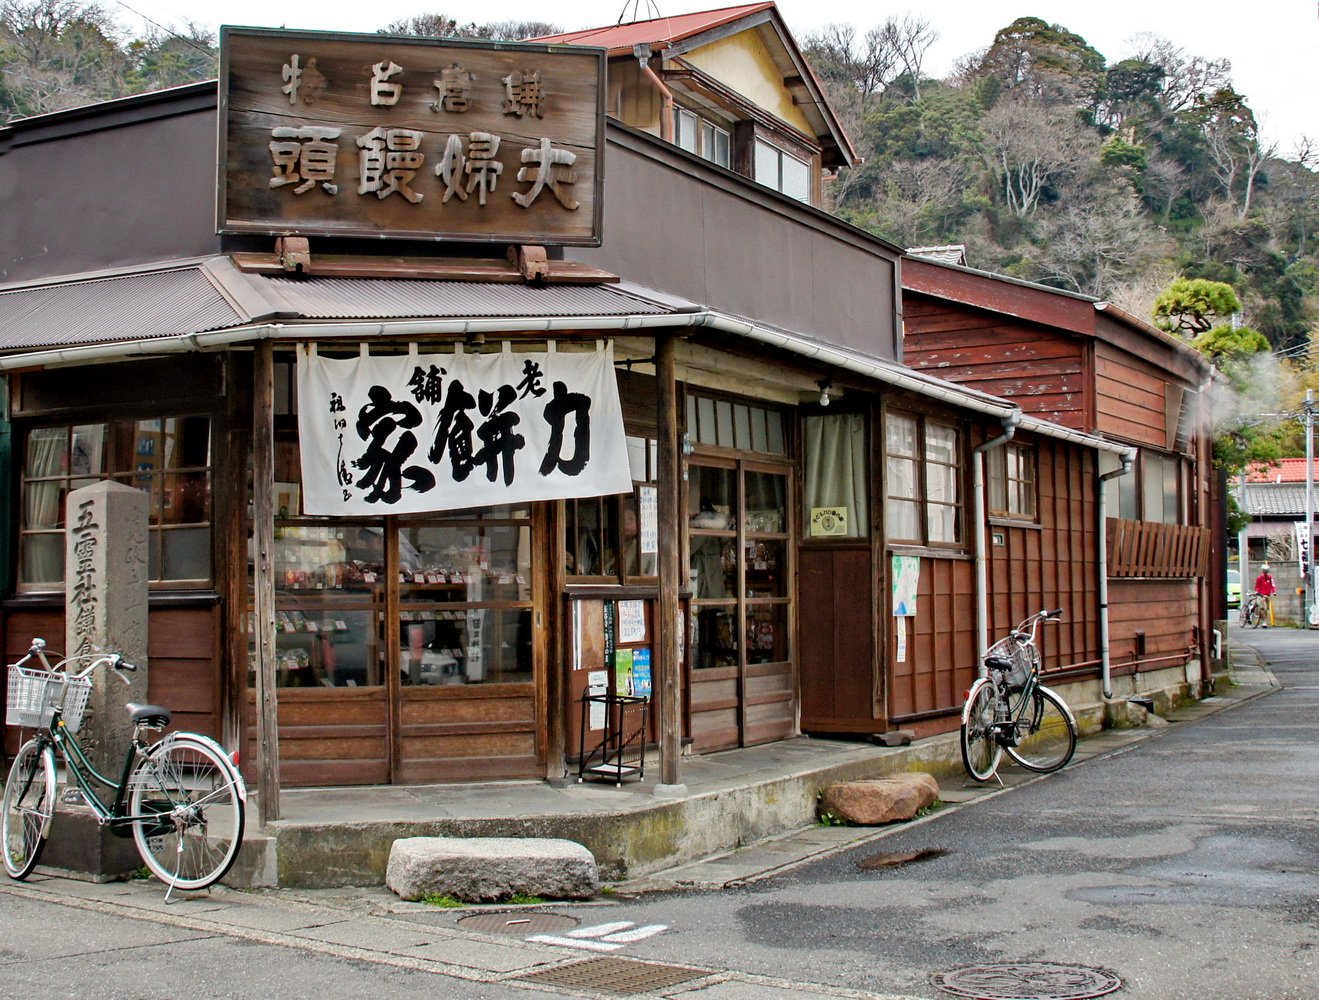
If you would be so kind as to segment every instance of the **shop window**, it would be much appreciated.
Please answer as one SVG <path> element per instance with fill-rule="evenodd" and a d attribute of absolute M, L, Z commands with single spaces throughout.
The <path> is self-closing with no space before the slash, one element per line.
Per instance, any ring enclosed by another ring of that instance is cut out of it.
<path fill-rule="evenodd" d="M 802 423 L 805 469 L 803 492 L 807 533 L 812 538 L 863 538 L 869 535 L 869 464 L 867 460 L 866 416 L 858 412 L 804 417 Z"/>
<path fill-rule="evenodd" d="M 530 682 L 533 676 L 531 511 L 525 506 L 502 506 L 405 519 L 277 522 L 273 555 L 276 589 L 276 681 L 282 687 L 370 687 L 384 684 L 393 643 L 401 684 L 419 686 Z M 385 627 L 390 547 L 395 550 L 399 610 L 393 629 Z"/>
<path fill-rule="evenodd" d="M 103 479 L 112 479 L 148 493 L 148 565 L 150 582 L 160 585 L 204 586 L 211 582 L 211 479 L 210 422 L 206 416 L 187 416 L 31 428 L 26 434 L 22 469 L 19 562 L 20 589 L 34 591 L 63 588 L 67 494 Z"/>
<path fill-rule="evenodd" d="M 567 523 L 566 534 L 567 576 L 580 581 L 628 583 L 653 580 L 656 574 L 657 544 L 656 534 L 658 461 L 657 442 L 650 438 L 628 437 L 627 444 L 634 489 L 631 494 L 570 500 L 565 502 Z"/>
<path fill-rule="evenodd" d="M 1033 447 L 1011 442 L 986 452 L 986 463 L 990 514 L 1031 519 L 1036 518 L 1036 459 Z"/>
<path fill-rule="evenodd" d="M 784 414 L 780 411 L 744 402 L 712 397 L 689 391 L 687 397 L 687 436 L 692 443 L 772 455 L 786 455 L 787 447 Z"/>
<path fill-rule="evenodd" d="M 811 201 L 811 164 L 762 139 L 756 139 L 754 154 L 755 181 L 807 204 Z"/>
<path fill-rule="evenodd" d="M 887 415 L 885 459 L 887 535 L 891 541 L 935 545 L 952 545 L 961 543 L 961 457 L 960 434 L 956 428 L 917 416 L 891 413 Z"/>

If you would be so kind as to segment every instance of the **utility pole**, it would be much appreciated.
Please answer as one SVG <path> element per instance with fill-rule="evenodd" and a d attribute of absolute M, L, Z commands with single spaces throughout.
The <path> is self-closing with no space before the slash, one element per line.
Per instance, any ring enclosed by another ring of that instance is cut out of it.
<path fill-rule="evenodd" d="M 1319 625 L 1319 610 L 1316 606 L 1316 583 L 1319 579 L 1314 565 L 1313 550 L 1315 503 L 1314 459 L 1314 428 L 1316 416 L 1316 406 L 1313 389 L 1307 389 L 1303 417 L 1306 433 L 1306 496 L 1303 561 L 1304 565 L 1304 601 L 1302 612 L 1304 620 L 1308 626 Z"/>

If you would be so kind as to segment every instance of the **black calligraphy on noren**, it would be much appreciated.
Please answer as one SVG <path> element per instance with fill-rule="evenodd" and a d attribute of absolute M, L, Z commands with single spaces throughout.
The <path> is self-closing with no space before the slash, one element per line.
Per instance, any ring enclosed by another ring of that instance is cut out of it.
<path fill-rule="evenodd" d="M 473 438 L 474 424 L 467 412 L 476 407 L 476 400 L 464 388 L 461 380 L 453 379 L 449 384 L 447 396 L 437 419 L 435 433 L 427 456 L 430 462 L 438 465 L 448 453 L 453 479 L 458 482 L 465 481 L 473 466 Z"/>
<path fill-rule="evenodd" d="M 551 428 L 551 435 L 547 450 L 539 470 L 541 477 L 558 470 L 569 476 L 579 475 L 589 462 L 591 441 L 590 426 L 591 398 L 583 393 L 569 392 L 565 383 L 555 380 L 552 386 L 552 398 L 544 407 L 544 415 Z M 565 459 L 562 454 L 567 420 L 570 415 L 574 418 L 572 437 L 573 451 L 571 457 Z"/>
<path fill-rule="evenodd" d="M 504 384 L 493 393 L 479 390 L 479 410 L 485 420 L 476 432 L 482 443 L 482 447 L 473 457 L 474 464 L 485 465 L 487 480 L 495 483 L 502 463 L 504 486 L 512 484 L 515 473 L 515 454 L 525 443 L 525 438 L 513 431 L 521 419 L 517 413 L 507 409 L 517 397 L 516 390 L 510 385 Z"/>
<path fill-rule="evenodd" d="M 387 387 L 376 385 L 368 391 L 370 402 L 361 408 L 356 425 L 357 435 L 369 444 L 361 456 L 352 465 L 364 473 L 357 481 L 358 487 L 369 490 L 364 499 L 369 503 L 381 501 L 392 504 L 401 499 L 404 479 L 416 492 L 425 492 L 435 487 L 435 476 L 421 465 L 404 466 L 417 448 L 417 437 L 410 429 L 421 425 L 422 417 L 417 407 L 406 401 L 395 401 Z"/>

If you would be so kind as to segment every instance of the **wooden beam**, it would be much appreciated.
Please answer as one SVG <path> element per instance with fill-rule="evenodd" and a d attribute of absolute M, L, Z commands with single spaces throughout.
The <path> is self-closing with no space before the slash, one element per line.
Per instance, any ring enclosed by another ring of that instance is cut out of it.
<path fill-rule="evenodd" d="M 680 767 L 682 718 L 678 591 L 680 566 L 679 493 L 680 467 L 675 356 L 675 338 L 671 333 L 656 337 L 658 473 L 658 554 L 659 598 L 657 610 L 657 636 L 656 689 L 659 699 L 660 782 L 664 785 L 678 785 L 681 781 Z"/>
<path fill-rule="evenodd" d="M 273 561 L 274 521 L 274 386 L 273 343 L 262 339 L 255 348 L 253 399 L 253 504 L 254 578 L 253 626 L 256 639 L 256 694 L 258 721 L 258 802 L 259 822 L 263 828 L 280 817 L 278 718 L 275 655 L 275 594 Z"/>

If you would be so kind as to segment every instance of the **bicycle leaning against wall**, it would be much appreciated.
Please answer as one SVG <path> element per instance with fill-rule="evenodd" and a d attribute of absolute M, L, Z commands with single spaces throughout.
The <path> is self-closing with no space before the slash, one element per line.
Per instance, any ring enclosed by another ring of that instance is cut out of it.
<path fill-rule="evenodd" d="M 976 680 L 968 692 L 962 714 L 961 751 L 965 769 L 972 778 L 983 783 L 994 779 L 1005 749 L 1014 762 L 1031 771 L 1047 773 L 1061 769 L 1071 760 L 1077 743 L 1077 729 L 1074 715 L 1061 697 L 1040 682 L 1040 655 L 1035 636 L 1040 623 L 1060 621 L 1062 609 L 1040 611 L 1024 620 L 1005 637 L 991 646 L 984 657 L 985 675 Z"/>
<path fill-rule="evenodd" d="M 4 867 L 12 879 L 25 879 L 37 865 L 48 837 L 56 801 L 56 753 L 64 760 L 67 784 L 75 786 L 100 823 L 118 836 L 132 837 L 146 867 L 169 886 L 165 901 L 174 890 L 201 890 L 222 878 L 232 865 L 242 841 L 246 787 L 235 765 L 216 742 L 198 734 L 173 732 L 150 744 L 143 733 L 165 729 L 171 713 L 160 706 L 127 704 L 134 728 L 118 781 L 97 772 L 76 739 L 91 688 L 91 673 L 99 666 L 109 666 L 124 682 L 136 667 L 115 654 L 70 657 L 50 666 L 42 639 L 35 639 L 27 655 L 10 667 L 6 720 L 10 725 L 35 728 L 37 733 L 18 750 L 6 781 L 0 813 L 0 836 Z M 70 672 L 73 665 L 90 661 L 80 673 Z"/>

